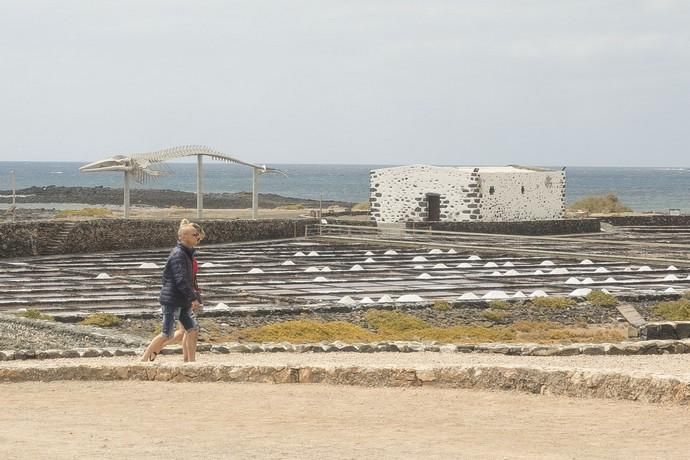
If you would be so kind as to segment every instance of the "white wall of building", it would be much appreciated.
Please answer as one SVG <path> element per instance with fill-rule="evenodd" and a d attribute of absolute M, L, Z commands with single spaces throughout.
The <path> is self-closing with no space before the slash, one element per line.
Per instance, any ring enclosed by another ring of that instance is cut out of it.
<path fill-rule="evenodd" d="M 533 171 L 527 170 L 505 171 L 485 171 L 480 167 L 481 214 L 483 221 L 513 221 L 558 219 L 563 218 L 565 209 L 565 173 L 561 171 Z"/>
<path fill-rule="evenodd" d="M 509 221 L 558 219 L 563 217 L 565 209 L 565 173 L 561 171 L 547 171 L 513 167 L 495 167 L 477 168 L 412 165 L 374 170 L 370 171 L 370 196 L 371 218 L 379 222 L 422 222 L 428 220 L 427 193 L 440 194 L 440 221 Z"/>
<path fill-rule="evenodd" d="M 478 183 L 476 184 L 477 175 L 472 168 L 458 168 L 421 165 L 412 165 L 370 171 L 370 198 L 371 214 L 375 221 L 387 222 L 425 221 L 427 216 L 426 193 L 436 193 L 440 195 L 441 207 L 441 219 L 452 221 L 470 220 L 473 212 L 476 217 L 479 213 Z"/>

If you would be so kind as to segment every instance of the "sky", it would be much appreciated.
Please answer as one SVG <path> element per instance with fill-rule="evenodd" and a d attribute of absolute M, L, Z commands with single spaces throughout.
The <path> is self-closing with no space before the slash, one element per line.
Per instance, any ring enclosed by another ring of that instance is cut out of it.
<path fill-rule="evenodd" d="M 311 0 L 197 0 L 0 0 L 0 161 L 93 161 L 115 154 L 147 152 L 177 145 L 203 144 L 247 161 L 262 163 L 404 164 L 419 163 L 451 165 L 690 166 L 690 1 L 680 0 L 453 0 Z"/>

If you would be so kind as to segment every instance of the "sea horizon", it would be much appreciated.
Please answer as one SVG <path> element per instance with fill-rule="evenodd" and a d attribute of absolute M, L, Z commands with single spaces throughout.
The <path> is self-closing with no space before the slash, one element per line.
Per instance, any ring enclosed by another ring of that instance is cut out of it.
<path fill-rule="evenodd" d="M 690 212 L 690 168 L 671 166 L 565 166 L 566 176 L 566 200 L 568 204 L 587 196 L 615 194 L 623 204 L 638 212 L 654 211 L 667 212 L 671 209 L 679 209 L 685 213 Z M 369 185 L 369 171 L 373 169 L 398 166 L 389 164 L 352 164 L 274 163 L 269 166 L 285 171 L 288 177 L 272 174 L 259 177 L 259 193 L 273 193 L 287 197 L 354 202 L 368 201 Z M 17 190 L 35 186 L 104 187 L 123 188 L 123 175 L 117 172 L 81 173 L 78 168 L 85 162 L 0 161 L 0 191 L 11 190 L 10 171 L 15 171 Z M 204 193 L 230 193 L 251 191 L 251 170 L 245 166 L 211 161 L 204 163 Z M 192 192 L 196 192 L 196 162 L 166 162 L 171 174 L 145 184 L 131 183 L 132 189 L 165 189 Z M 539 166 L 551 169 L 560 169 L 564 166 Z M 7 206 L 3 199 L 0 203 L 0 208 Z"/>

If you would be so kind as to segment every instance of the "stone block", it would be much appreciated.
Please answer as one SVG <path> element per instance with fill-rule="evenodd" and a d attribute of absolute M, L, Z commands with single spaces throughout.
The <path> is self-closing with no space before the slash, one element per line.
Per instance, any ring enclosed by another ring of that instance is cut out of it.
<path fill-rule="evenodd" d="M 60 350 L 40 350 L 35 353 L 37 354 L 36 355 L 37 359 L 55 359 L 60 358 Z"/>
<path fill-rule="evenodd" d="M 680 322 L 676 322 L 676 334 L 678 339 L 683 339 L 690 338 L 690 321 L 678 321 Z"/>
<path fill-rule="evenodd" d="M 225 354 L 229 353 L 229 349 L 227 346 L 221 345 L 213 345 L 211 348 L 211 352 L 214 353 Z"/>
<path fill-rule="evenodd" d="M 79 351 L 73 349 L 70 349 L 66 350 L 62 350 L 60 353 L 60 357 L 63 358 L 77 358 L 81 357 Z"/>

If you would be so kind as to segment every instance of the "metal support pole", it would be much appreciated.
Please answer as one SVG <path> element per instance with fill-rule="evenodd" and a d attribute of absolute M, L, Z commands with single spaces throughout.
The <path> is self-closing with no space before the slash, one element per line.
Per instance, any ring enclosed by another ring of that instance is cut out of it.
<path fill-rule="evenodd" d="M 15 222 L 16 218 L 16 175 L 14 169 L 10 172 L 11 174 L 12 199 L 11 211 L 12 215 L 12 222 Z"/>
<path fill-rule="evenodd" d="M 124 217 L 125 219 L 129 218 L 130 212 L 130 176 L 128 171 L 124 171 Z"/>
<path fill-rule="evenodd" d="M 197 155 L 197 216 L 198 220 L 203 218 L 203 155 Z"/>
<path fill-rule="evenodd" d="M 252 168 L 253 173 L 252 178 L 252 219 L 256 219 L 258 214 L 258 171 L 256 168 Z"/>

